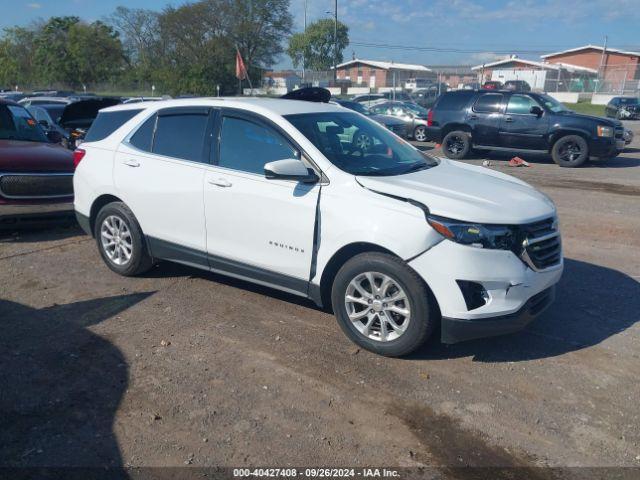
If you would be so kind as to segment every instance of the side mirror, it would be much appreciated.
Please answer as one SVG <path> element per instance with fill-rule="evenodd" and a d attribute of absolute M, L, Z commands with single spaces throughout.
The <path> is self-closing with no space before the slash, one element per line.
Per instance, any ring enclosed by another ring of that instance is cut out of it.
<path fill-rule="evenodd" d="M 286 159 L 270 162 L 264 165 L 264 169 L 265 177 L 268 179 L 292 180 L 304 183 L 314 183 L 318 182 L 319 178 L 312 170 L 307 168 L 301 160 L 295 159 Z"/>
<path fill-rule="evenodd" d="M 46 132 L 47 137 L 51 143 L 61 143 L 61 142 L 63 138 L 61 134 L 58 131 L 52 130 Z"/>
<path fill-rule="evenodd" d="M 537 106 L 532 106 L 530 109 L 530 113 L 540 117 L 543 115 L 543 111 L 541 107 Z"/>

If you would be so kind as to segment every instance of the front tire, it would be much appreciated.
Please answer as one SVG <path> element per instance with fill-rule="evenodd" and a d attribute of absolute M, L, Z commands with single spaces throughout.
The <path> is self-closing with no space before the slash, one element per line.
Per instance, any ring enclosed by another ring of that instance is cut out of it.
<path fill-rule="evenodd" d="M 128 207 L 122 202 L 113 202 L 102 207 L 96 218 L 94 232 L 100 254 L 103 260 L 110 269 L 123 276 L 133 276 L 141 274 L 149 270 L 153 266 L 153 261 L 147 250 L 144 235 L 134 215 Z"/>
<path fill-rule="evenodd" d="M 445 136 L 442 142 L 442 150 L 446 157 L 457 160 L 465 158 L 472 147 L 470 133 L 463 131 L 452 131 Z"/>
<path fill-rule="evenodd" d="M 551 155 L 555 163 L 562 167 L 573 168 L 580 166 L 586 162 L 589 158 L 588 144 L 583 137 L 576 135 L 567 135 L 556 141 L 552 148 Z"/>
<path fill-rule="evenodd" d="M 344 332 L 353 342 L 366 349 L 381 355 L 393 357 L 407 355 L 422 346 L 433 332 L 435 321 L 431 312 L 430 297 L 427 287 L 419 276 L 401 260 L 391 255 L 379 253 L 363 253 L 352 258 L 344 264 L 335 277 L 332 288 L 332 305 L 339 324 Z"/>

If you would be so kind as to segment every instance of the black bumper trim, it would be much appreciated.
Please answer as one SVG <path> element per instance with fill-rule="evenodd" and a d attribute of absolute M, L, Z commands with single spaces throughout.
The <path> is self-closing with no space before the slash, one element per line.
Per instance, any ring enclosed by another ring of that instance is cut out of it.
<path fill-rule="evenodd" d="M 469 340 L 518 332 L 531 322 L 555 301 L 555 285 L 531 297 L 520 310 L 512 314 L 502 316 L 471 320 L 442 317 L 441 334 L 441 343 L 451 344 Z"/>
<path fill-rule="evenodd" d="M 93 237 L 93 233 L 91 230 L 89 217 L 86 216 L 76 211 L 75 212 L 76 218 L 78 223 L 84 232 L 88 235 Z"/>

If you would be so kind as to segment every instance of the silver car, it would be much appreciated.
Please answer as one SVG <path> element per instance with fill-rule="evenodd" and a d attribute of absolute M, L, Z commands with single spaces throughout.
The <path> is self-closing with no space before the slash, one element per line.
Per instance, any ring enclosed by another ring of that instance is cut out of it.
<path fill-rule="evenodd" d="M 424 142 L 428 140 L 427 133 L 427 122 L 428 110 L 415 103 L 396 101 L 389 101 L 372 106 L 369 110 L 373 113 L 383 115 L 391 115 L 405 122 L 407 136 L 412 138 L 417 141 Z"/>

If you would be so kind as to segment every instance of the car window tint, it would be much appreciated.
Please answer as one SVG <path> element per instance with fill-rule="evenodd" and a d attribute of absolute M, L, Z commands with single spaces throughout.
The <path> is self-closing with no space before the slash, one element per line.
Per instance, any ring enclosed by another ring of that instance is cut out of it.
<path fill-rule="evenodd" d="M 531 107 L 535 106 L 539 106 L 537 102 L 532 98 L 528 96 L 522 95 L 512 95 L 509 101 L 506 112 L 509 114 L 530 114 Z"/>
<path fill-rule="evenodd" d="M 131 138 L 129 142 L 132 146 L 144 151 L 151 152 L 152 150 L 153 132 L 154 134 L 156 120 L 157 116 L 153 115 L 152 117 L 148 119 L 141 125 Z"/>
<path fill-rule="evenodd" d="M 502 100 L 503 94 L 482 94 L 476 101 L 473 108 L 474 111 L 480 113 L 496 113 L 500 111 L 501 107 Z"/>
<path fill-rule="evenodd" d="M 137 109 L 135 110 L 122 110 L 103 112 L 98 113 L 96 118 L 87 132 L 84 141 L 87 142 L 93 142 L 103 140 L 129 120 L 143 110 Z"/>
<path fill-rule="evenodd" d="M 241 171 L 258 174 L 263 174 L 265 164 L 273 161 L 300 157 L 297 152 L 283 137 L 273 130 L 249 121 L 232 117 L 224 117 L 222 122 L 220 140 L 219 166 Z"/>
<path fill-rule="evenodd" d="M 436 109 L 441 110 L 454 111 L 463 109 L 469 102 L 471 98 L 476 94 L 472 91 L 466 92 L 462 91 L 458 92 L 446 93 L 440 97 L 440 99 L 437 104 Z"/>
<path fill-rule="evenodd" d="M 160 155 L 198 162 L 203 162 L 203 149 L 208 120 L 208 115 L 202 114 L 172 114 L 158 117 L 154 139 L 153 152 Z"/>

